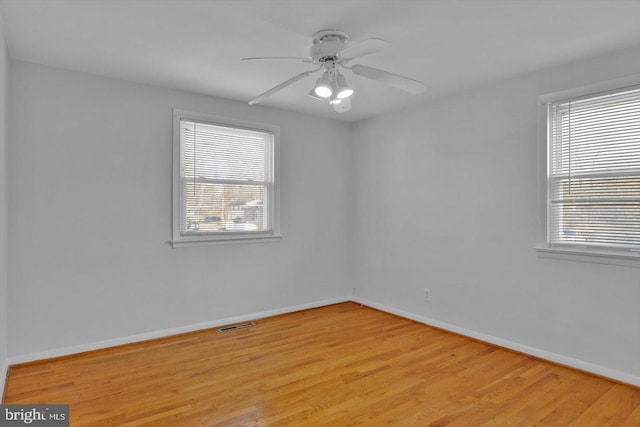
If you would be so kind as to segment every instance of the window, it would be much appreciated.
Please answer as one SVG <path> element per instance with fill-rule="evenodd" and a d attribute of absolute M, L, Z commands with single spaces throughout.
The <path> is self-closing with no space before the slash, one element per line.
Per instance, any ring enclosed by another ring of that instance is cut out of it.
<path fill-rule="evenodd" d="M 640 253 L 640 85 L 581 94 L 568 97 L 548 96 L 543 99 L 546 119 L 545 141 L 546 185 L 545 248 L 572 250 L 583 253 L 612 255 L 623 258 L 637 258 Z"/>
<path fill-rule="evenodd" d="M 276 126 L 238 121 L 176 110 L 174 114 L 174 178 L 173 201 L 173 246 L 194 245 L 204 245 L 221 242 L 237 242 L 275 240 L 279 239 L 277 153 L 279 132 Z"/>

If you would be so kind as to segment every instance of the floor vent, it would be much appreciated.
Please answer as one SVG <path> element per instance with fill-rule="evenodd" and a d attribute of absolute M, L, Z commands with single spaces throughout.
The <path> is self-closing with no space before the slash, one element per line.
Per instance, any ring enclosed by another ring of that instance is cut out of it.
<path fill-rule="evenodd" d="M 257 324 L 253 322 L 249 322 L 245 323 L 223 327 L 218 329 L 219 332 L 227 332 L 239 329 L 242 329 L 254 326 Z"/>

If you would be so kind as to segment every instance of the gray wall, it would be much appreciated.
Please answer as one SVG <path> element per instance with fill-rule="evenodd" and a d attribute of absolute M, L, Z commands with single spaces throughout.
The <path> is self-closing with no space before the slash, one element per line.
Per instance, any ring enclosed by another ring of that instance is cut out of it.
<path fill-rule="evenodd" d="M 0 20 L 0 387 L 4 386 L 4 371 L 1 369 L 5 366 L 7 353 L 7 291 L 8 247 L 7 241 L 8 237 L 8 173 L 7 154 L 8 150 L 7 123 L 6 117 L 8 112 L 7 105 L 8 74 L 9 66 L 7 50 L 2 27 L 2 23 Z"/>
<path fill-rule="evenodd" d="M 350 130 L 348 124 L 225 100 L 54 69 L 16 61 L 11 66 L 11 119 L 9 161 L 10 266 L 9 283 L 9 356 L 22 355 L 315 302 L 343 296 L 352 285 L 349 234 L 352 213 L 348 186 L 351 161 Z M 281 242 L 173 249 L 166 243 L 171 237 L 172 111 L 172 107 L 274 124 L 281 126 L 281 221 L 284 238 Z"/>
<path fill-rule="evenodd" d="M 640 50 L 617 53 L 484 86 L 421 105 L 416 108 L 358 123 L 354 130 L 355 231 L 357 295 L 365 299 L 443 323 L 542 350 L 640 377 L 640 269 L 636 268 L 542 259 L 536 257 L 536 149 L 537 97 L 542 94 L 640 73 Z M 422 289 L 431 288 L 431 303 L 423 302 Z"/>

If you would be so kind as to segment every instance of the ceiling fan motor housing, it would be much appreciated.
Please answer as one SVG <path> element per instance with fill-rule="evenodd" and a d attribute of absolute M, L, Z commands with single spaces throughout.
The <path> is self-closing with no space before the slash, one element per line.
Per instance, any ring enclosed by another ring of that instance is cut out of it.
<path fill-rule="evenodd" d="M 335 60 L 339 52 L 348 46 L 350 38 L 346 33 L 336 30 L 323 30 L 314 34 L 312 37 L 313 44 L 310 50 L 310 55 L 316 62 L 324 62 L 328 60 Z"/>

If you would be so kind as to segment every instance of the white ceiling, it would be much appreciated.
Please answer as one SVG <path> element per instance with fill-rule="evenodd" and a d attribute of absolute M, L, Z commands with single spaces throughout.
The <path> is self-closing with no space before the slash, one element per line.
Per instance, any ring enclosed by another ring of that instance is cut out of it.
<path fill-rule="evenodd" d="M 353 61 L 424 81 L 427 91 L 421 95 L 412 95 L 347 73 L 346 77 L 356 92 L 352 98 L 353 109 L 347 113 L 336 113 L 330 106 L 307 95 L 315 76 L 307 77 L 260 104 L 348 121 L 355 121 L 398 109 L 425 99 L 493 80 L 619 49 L 640 45 L 640 0 L 491 0 L 442 1 L 356 0 L 232 0 L 1 0 L 0 11 L 9 52 L 12 58 L 56 67 L 185 90 L 245 102 L 294 75 L 312 68 L 311 64 L 286 61 L 240 61 L 243 56 L 307 56 L 312 34 L 321 29 L 340 29 L 350 34 L 353 44 L 370 37 L 382 38 L 392 43 L 390 47 L 378 53 Z"/>

